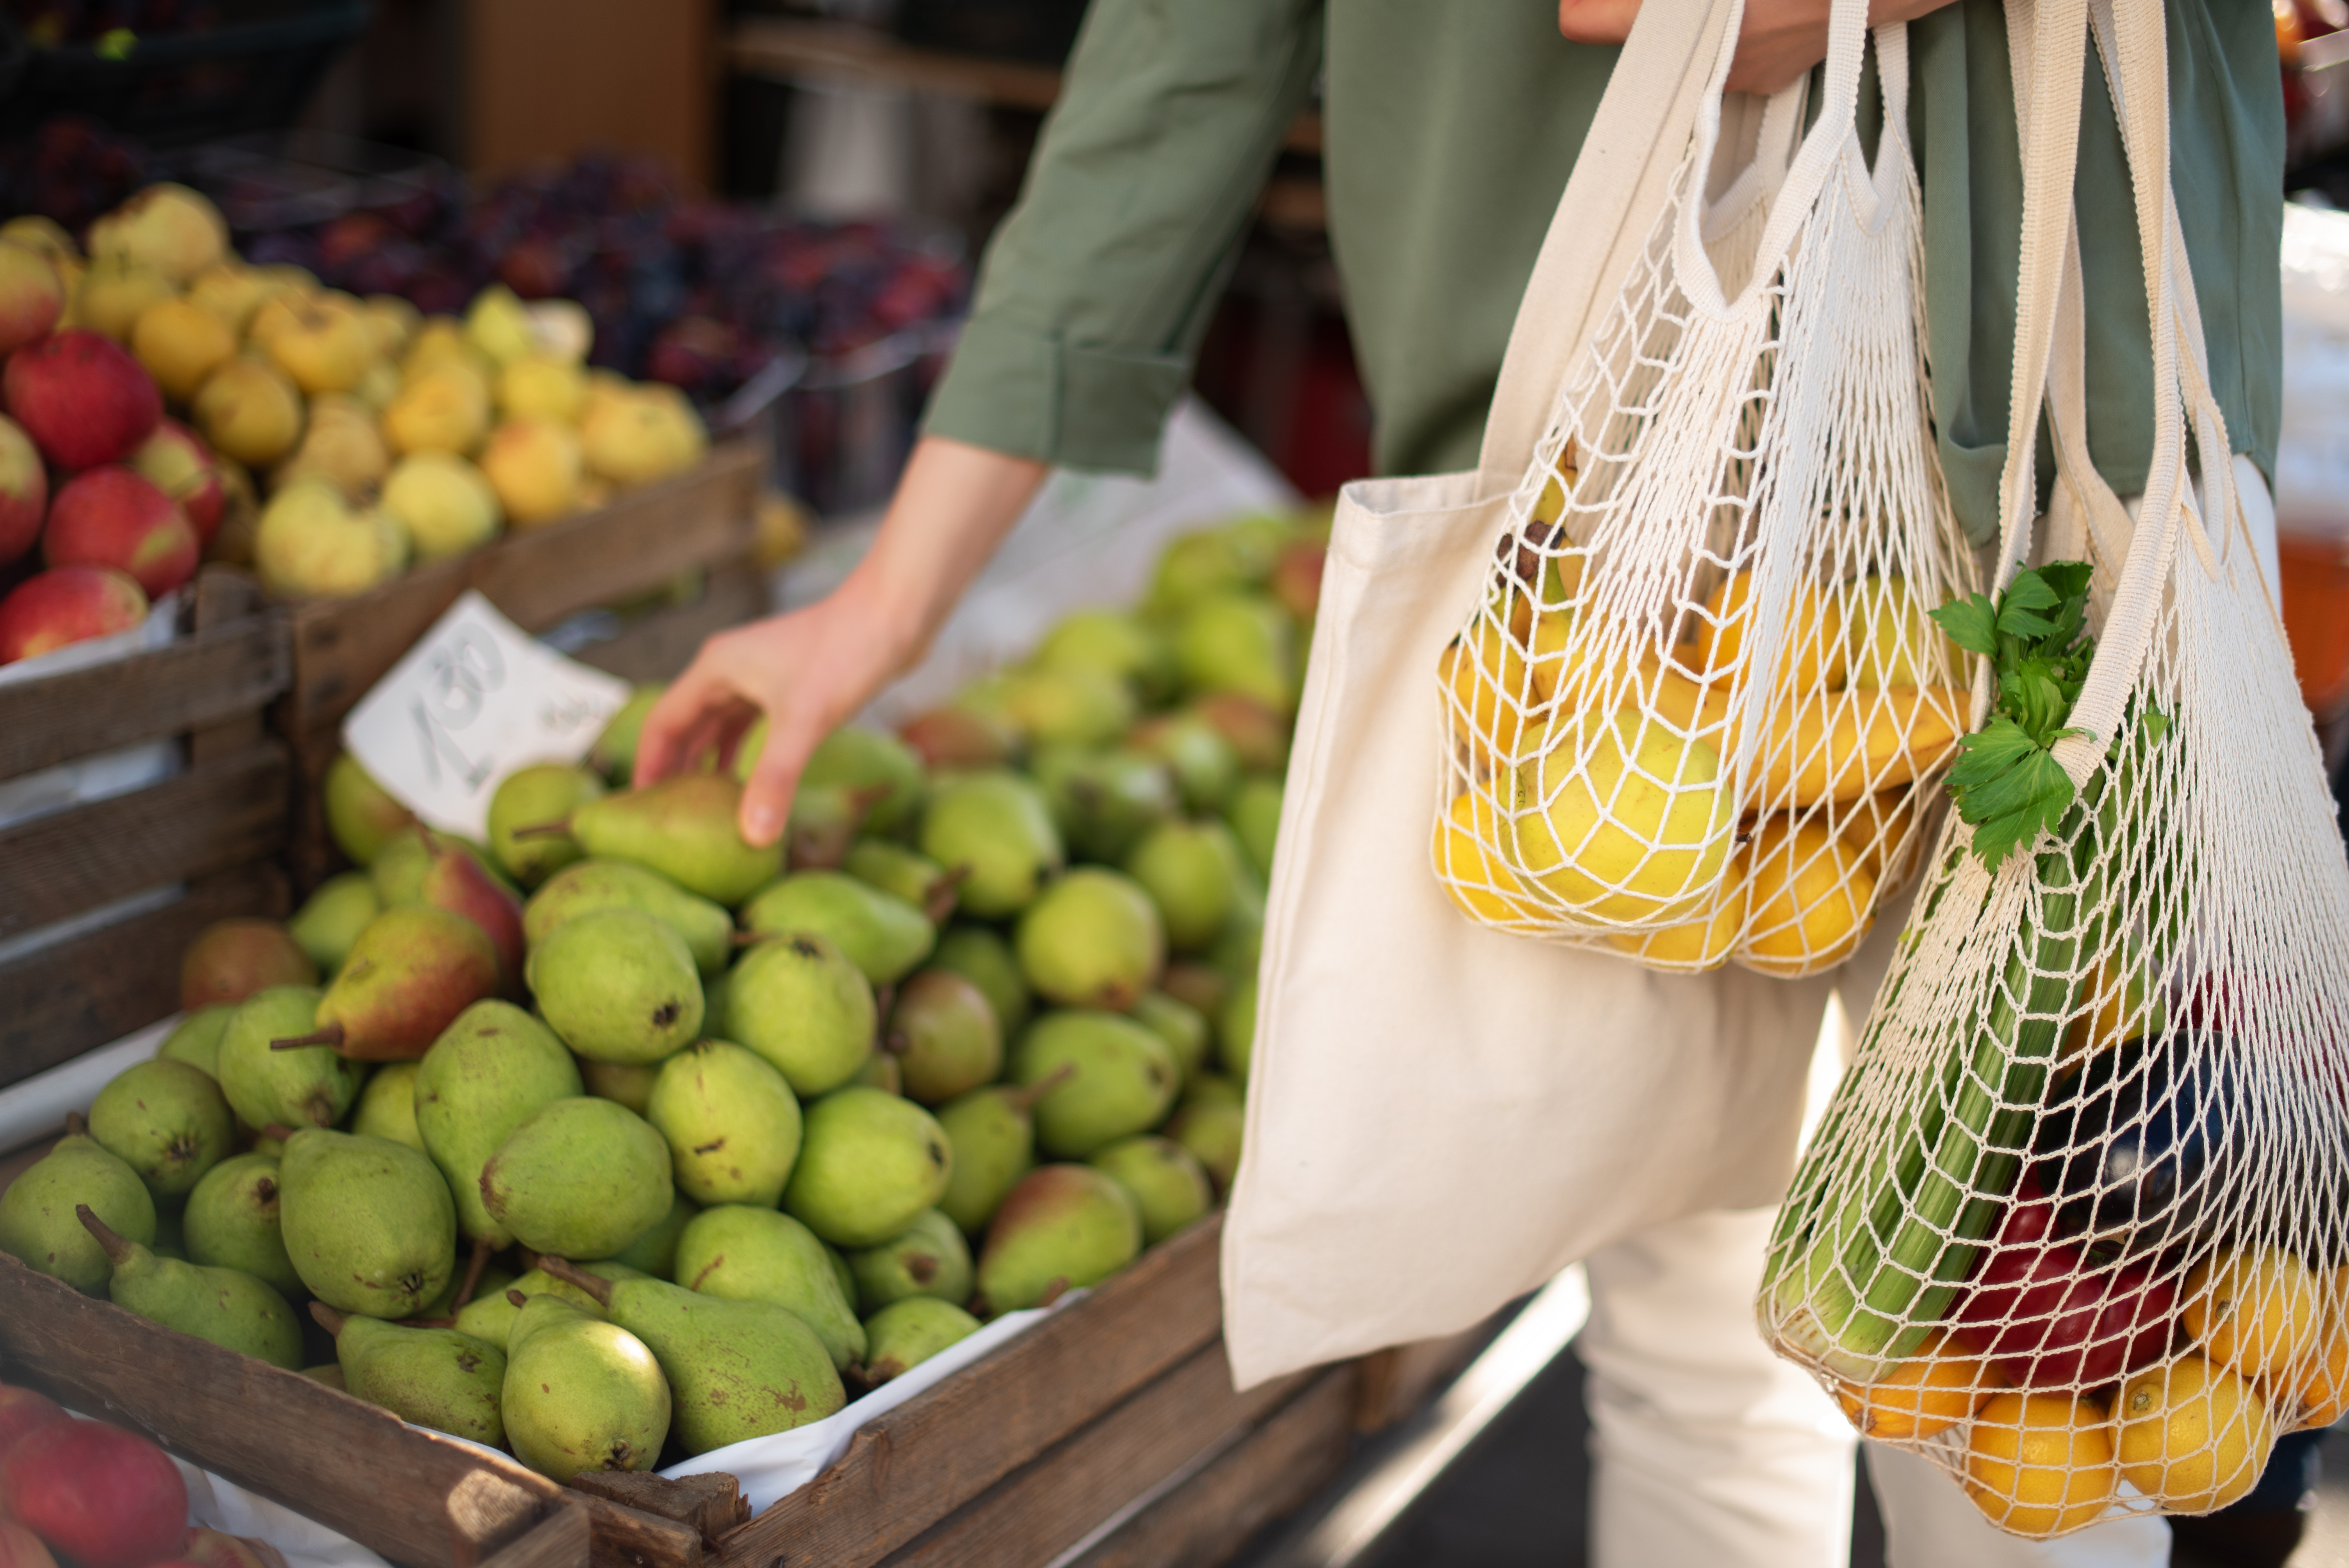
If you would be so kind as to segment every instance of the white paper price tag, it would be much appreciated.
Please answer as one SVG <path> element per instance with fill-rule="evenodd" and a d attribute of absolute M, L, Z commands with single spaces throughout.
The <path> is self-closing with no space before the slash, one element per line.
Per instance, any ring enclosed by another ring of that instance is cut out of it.
<path fill-rule="evenodd" d="M 348 715 L 342 730 L 345 746 L 378 781 L 428 825 L 478 840 L 486 837 L 488 807 L 499 782 L 532 763 L 578 761 L 631 692 L 628 683 L 562 657 L 520 630 L 477 592 L 468 591 Z"/>

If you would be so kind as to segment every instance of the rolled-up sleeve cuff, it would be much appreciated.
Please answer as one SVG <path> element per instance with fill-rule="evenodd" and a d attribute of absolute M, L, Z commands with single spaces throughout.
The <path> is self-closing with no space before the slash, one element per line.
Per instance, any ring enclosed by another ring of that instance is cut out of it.
<path fill-rule="evenodd" d="M 1074 469 L 1154 475 L 1164 426 L 1188 377 L 1189 365 L 1184 356 L 1072 346 L 1058 338 L 980 316 L 967 324 L 924 418 L 925 433 Z"/>

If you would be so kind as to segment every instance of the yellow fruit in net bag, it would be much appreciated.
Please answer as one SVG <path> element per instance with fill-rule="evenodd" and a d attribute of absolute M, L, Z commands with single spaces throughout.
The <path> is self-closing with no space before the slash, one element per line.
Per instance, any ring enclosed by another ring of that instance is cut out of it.
<path fill-rule="evenodd" d="M 1928 610 L 1901 576 L 1871 575 L 1840 585 L 1847 647 L 1846 685 L 1855 689 L 1932 686 L 1965 672 L 1962 655 L 1928 617 Z"/>
<path fill-rule="evenodd" d="M 2118 1428 L 2117 1456 L 2123 1476 L 2141 1492 L 2171 1511 L 2193 1513 L 2209 1512 L 2236 1501 L 2250 1491 L 2265 1468 L 2274 1438 L 2274 1419 L 2252 1385 L 2230 1368 L 2191 1354 L 2134 1377 L 2124 1384 L 2116 1413 Z"/>
<path fill-rule="evenodd" d="M 1941 762 L 1956 747 L 1969 707 L 1967 693 L 1945 687 L 1894 687 L 1813 696 L 1795 704 L 1781 704 L 1773 714 L 1762 753 L 1761 798 L 1773 809 L 1805 808 L 1825 799 L 1847 803 L 1864 795 L 1907 784 Z"/>
<path fill-rule="evenodd" d="M 1988 1358 L 1968 1353 L 1937 1333 L 1928 1337 L 1910 1358 L 1898 1364 L 1885 1378 L 1868 1386 L 1838 1382 L 1833 1393 L 1846 1416 L 1861 1434 L 1889 1441 L 1927 1439 L 1967 1418 L 1976 1408 L 2005 1386 Z"/>
<path fill-rule="evenodd" d="M 2332 1283 L 2333 1306 L 2326 1312 L 2318 1348 L 2296 1373 L 2289 1397 L 2270 1401 L 2290 1414 L 2283 1429 L 2293 1431 L 2328 1427 L 2349 1412 L 2349 1312 L 2343 1309 L 2344 1289 L 2349 1291 L 2349 1269 L 2335 1271 Z"/>
<path fill-rule="evenodd" d="M 1508 825 L 1492 803 L 1471 790 L 1454 798 L 1436 828 L 1432 851 L 1433 866 L 1451 900 L 1472 918 L 1486 922 L 1507 922 L 1545 918 L 1537 895 L 1505 861 L 1500 850 Z"/>
<path fill-rule="evenodd" d="M 1691 921 L 1648 934 L 1615 933 L 1607 938 L 1612 946 L 1653 965 L 1692 972 L 1718 968 L 1728 960 L 1739 942 L 1747 917 L 1750 863 L 1745 851 L 1733 852 L 1727 872 L 1714 893 L 1711 909 Z"/>
<path fill-rule="evenodd" d="M 2182 1324 L 2209 1357 L 2251 1378 L 2279 1378 L 2289 1373 L 2317 1347 L 2322 1309 L 2317 1281 L 2298 1258 L 2278 1247 L 2263 1246 L 2220 1253 L 2197 1265 L 2182 1287 Z"/>
<path fill-rule="evenodd" d="M 1842 961 L 1855 949 L 1868 929 L 1876 879 L 1819 823 L 1795 827 L 1785 816 L 1773 816 L 1761 822 L 1750 849 L 1752 869 L 1748 935 L 1738 955 L 1748 966 L 1775 975 L 1795 976 L 1814 973 Z"/>
<path fill-rule="evenodd" d="M 1887 881 L 1888 856 L 1899 856 L 1892 875 L 1905 875 L 1919 846 L 1902 841 L 1911 837 L 1917 812 L 1916 791 L 1906 785 L 1860 797 L 1840 814 L 1836 834 L 1837 844 L 1879 883 Z"/>
<path fill-rule="evenodd" d="M 2045 1537 L 2076 1529 L 2097 1519 L 2112 1502 L 2116 1485 L 2113 1430 L 2104 1408 L 2094 1400 L 2064 1394 L 2012 1392 L 1995 1395 L 1975 1415 L 1969 1434 L 1962 1486 L 1985 1516 L 2006 1530 L 2024 1536 Z"/>
<path fill-rule="evenodd" d="M 1839 688 L 1844 685 L 1848 655 L 1842 607 L 1813 583 L 1796 583 L 1792 598 L 1791 642 L 1780 651 L 1778 690 L 1798 692 Z M 1696 670 L 1704 675 L 1721 675 L 1738 664 L 1749 646 L 1758 645 L 1758 621 L 1753 598 L 1754 573 L 1739 571 L 1724 579 L 1709 595 L 1694 632 Z M 1763 607 L 1771 615 L 1787 614 L 1787 604 Z"/>
<path fill-rule="evenodd" d="M 1517 861 L 1583 916 L 1615 923 L 1677 922 L 1703 908 L 1730 853 L 1734 802 L 1721 787 L 1719 757 L 1712 748 L 1625 707 L 1603 719 L 1591 716 L 1562 717 L 1544 729 L 1536 755 L 1518 766 Z"/>
<path fill-rule="evenodd" d="M 1537 700 L 1526 676 L 1526 659 L 1506 628 L 1506 620 L 1487 613 L 1467 632 L 1446 645 L 1437 665 L 1452 703 L 1450 717 L 1456 731 L 1465 729 L 1476 763 L 1485 769 L 1506 766 L 1515 759 L 1526 708 Z"/>

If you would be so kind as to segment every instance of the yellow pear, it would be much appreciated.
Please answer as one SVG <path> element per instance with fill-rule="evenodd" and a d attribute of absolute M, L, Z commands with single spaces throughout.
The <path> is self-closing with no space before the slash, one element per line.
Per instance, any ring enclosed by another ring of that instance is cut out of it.
<path fill-rule="evenodd" d="M 585 401 L 587 389 L 585 373 L 576 365 L 543 353 L 531 353 L 502 367 L 496 382 L 496 404 L 503 418 L 543 418 L 570 424 L 577 418 Z"/>
<path fill-rule="evenodd" d="M 399 364 L 403 382 L 411 381 L 429 367 L 452 362 L 463 365 L 485 381 L 494 371 L 495 366 L 470 345 L 459 318 L 435 315 L 421 320 L 411 333 Z"/>
<path fill-rule="evenodd" d="M 303 429 L 303 404 L 295 386 L 272 366 L 242 356 L 222 366 L 198 389 L 191 409 L 200 432 L 215 450 L 255 469 L 271 465 L 295 448 Z"/>
<path fill-rule="evenodd" d="M 1866 934 L 1870 923 L 1876 879 L 1820 822 L 1795 827 L 1785 814 L 1764 818 L 1747 851 L 1752 865 L 1748 934 L 1738 957 L 1745 966 L 1775 975 L 1793 977 L 1823 972 L 1847 958 Z"/>
<path fill-rule="evenodd" d="M 700 457 L 707 442 L 697 418 L 673 387 L 636 387 L 626 396 L 596 400 L 582 414 L 579 431 L 587 469 L 622 490 L 647 484 L 691 467 Z"/>
<path fill-rule="evenodd" d="M 379 358 L 371 362 L 359 382 L 352 390 L 351 396 L 380 416 L 398 397 L 402 385 L 397 368 L 389 360 Z"/>
<path fill-rule="evenodd" d="M 360 301 L 359 310 L 371 333 L 377 356 L 388 359 L 398 357 L 421 320 L 416 306 L 399 296 L 376 293 Z"/>
<path fill-rule="evenodd" d="M 214 315 L 237 335 L 243 335 L 259 306 L 280 287 L 263 274 L 231 260 L 206 268 L 189 282 L 186 298 Z"/>
<path fill-rule="evenodd" d="M 177 286 L 228 255 L 228 227 L 215 205 L 200 192 L 175 183 L 160 182 L 142 188 L 113 212 L 93 222 L 88 240 L 93 259 L 118 259 L 155 270 Z"/>
<path fill-rule="evenodd" d="M 450 361 L 426 366 L 409 380 L 384 412 L 382 423 L 387 438 L 395 449 L 404 453 L 429 450 L 467 453 L 479 445 L 489 423 L 489 399 L 479 374 L 466 363 Z"/>
<path fill-rule="evenodd" d="M 1501 851 L 1508 831 L 1507 823 L 1494 803 L 1472 790 L 1456 796 L 1437 825 L 1432 847 L 1433 865 L 1449 898 L 1472 918 L 1489 924 L 1547 919 L 1537 892 L 1507 864 Z"/>
<path fill-rule="evenodd" d="M 279 282 L 270 285 L 268 292 L 253 311 L 245 329 L 247 342 L 264 349 L 277 336 L 293 330 L 298 325 L 300 310 L 307 304 L 318 297 L 317 293 Z"/>
<path fill-rule="evenodd" d="M 1730 851 L 1736 806 L 1721 784 L 1719 755 L 1705 742 L 1688 738 L 1630 707 L 1608 716 L 1560 716 L 1540 738 L 1535 757 L 1517 767 L 1517 861 L 1582 917 L 1612 924 L 1683 922 L 1708 906 Z"/>
<path fill-rule="evenodd" d="M 402 458 L 382 488 L 381 509 L 406 531 L 419 560 L 436 559 L 470 550 L 495 536 L 502 521 L 497 496 L 479 469 L 461 456 L 429 450 Z"/>
<path fill-rule="evenodd" d="M 129 337 L 131 351 L 150 374 L 164 395 L 177 404 L 190 401 L 207 378 L 236 355 L 237 340 L 232 328 L 216 315 L 186 298 L 174 296 L 157 301 L 140 315 Z"/>
<path fill-rule="evenodd" d="M 349 295 L 325 294 L 292 307 L 287 324 L 266 341 L 270 356 L 303 391 L 312 396 L 347 391 L 357 385 L 376 354 L 374 331 Z"/>
<path fill-rule="evenodd" d="M 543 418 L 511 419 L 496 428 L 483 452 L 481 466 L 511 524 L 517 529 L 527 529 L 566 515 L 577 507 L 582 471 L 580 440 L 567 426 Z"/>
<path fill-rule="evenodd" d="M 608 369 L 596 368 L 586 371 L 586 388 L 577 422 L 584 424 L 606 406 L 626 401 L 633 393 L 632 384 L 624 377 Z"/>
<path fill-rule="evenodd" d="M 1848 655 L 1841 606 L 1807 580 L 1798 584 L 1793 596 L 1791 643 L 1781 649 L 1779 690 L 1804 693 L 1821 688 L 1837 689 L 1844 686 Z M 1700 675 L 1712 676 L 1730 671 L 1740 662 L 1755 629 L 1757 614 L 1788 614 L 1787 605 L 1757 606 L 1751 602 L 1754 573 L 1740 571 L 1726 577 L 1706 599 L 1704 615 L 1697 619 L 1694 638 L 1695 668 Z"/>
<path fill-rule="evenodd" d="M 352 397 L 326 395 L 310 402 L 308 425 L 301 443 L 277 471 L 274 481 L 280 487 L 301 478 L 319 478 L 334 484 L 347 499 L 357 500 L 380 486 L 390 466 L 390 457 L 372 411 Z"/>
<path fill-rule="evenodd" d="M 492 284 L 477 294 L 465 316 L 465 335 L 471 345 L 501 366 L 530 354 L 538 345 L 529 312 L 511 289 L 502 284 Z"/>
<path fill-rule="evenodd" d="M 263 511 L 254 541 L 255 568 L 266 590 L 286 597 L 338 597 L 358 594 L 397 576 L 406 565 L 406 540 L 398 527 L 376 509 L 356 510 L 331 483 L 306 478 L 280 490 Z"/>
<path fill-rule="evenodd" d="M 80 261 L 80 253 L 68 232 L 53 220 L 37 214 L 21 214 L 0 224 L 0 238 L 15 242 L 49 255 L 56 261 Z"/>
<path fill-rule="evenodd" d="M 127 344 L 140 315 L 153 304 L 176 296 L 174 285 L 160 272 L 117 257 L 93 262 L 81 278 L 73 296 L 75 324 Z"/>
<path fill-rule="evenodd" d="M 535 301 L 524 307 L 531 324 L 535 353 L 544 354 L 573 366 L 583 365 L 594 343 L 594 321 L 585 307 L 574 300 L 556 298 Z"/>
<path fill-rule="evenodd" d="M 254 564 L 254 544 L 258 526 L 260 509 L 255 487 L 248 470 L 242 464 L 215 451 L 213 461 L 221 480 L 223 500 L 221 520 L 205 551 L 206 560 L 248 567 Z"/>

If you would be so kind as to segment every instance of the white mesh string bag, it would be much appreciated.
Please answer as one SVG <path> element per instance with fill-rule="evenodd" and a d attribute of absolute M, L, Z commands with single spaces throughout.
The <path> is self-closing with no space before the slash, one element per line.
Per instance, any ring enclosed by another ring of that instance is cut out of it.
<path fill-rule="evenodd" d="M 2059 1535 L 2118 1510 L 2206 1513 L 2247 1493 L 2280 1433 L 2331 1423 L 2349 1402 L 2344 1202 L 2349 1196 L 2349 867 L 2203 365 L 2204 340 L 2168 183 L 2166 37 L 2160 0 L 2009 0 L 2026 168 L 2022 282 L 1997 600 L 1981 600 L 1966 638 L 1997 637 L 1930 869 L 1861 1041 L 1784 1208 L 1756 1311 L 1777 1349 L 1816 1373 L 1863 1431 L 1934 1458 L 2003 1530 Z M 2119 109 L 2132 170 L 2155 344 L 2153 464 L 2135 521 L 2087 459 L 2080 270 L 2070 202 L 2086 40 L 2093 35 Z M 2031 570 L 2033 438 L 2044 387 L 2061 478 Z"/>
<path fill-rule="evenodd" d="M 1951 518 L 1932 446 L 1924 355 L 1919 190 L 1906 135 L 1907 39 L 1899 25 L 1876 34 L 1886 114 L 1873 170 L 1854 124 L 1867 38 L 1865 5 L 1835 5 L 1820 116 L 1801 139 L 1801 83 L 1743 119 L 1754 150 L 1732 179 L 1720 167 L 1742 148 L 1724 131 L 1723 88 L 1738 31 L 1733 17 L 1695 131 L 1644 253 L 1557 400 L 1553 419 L 1512 502 L 1489 582 L 1436 672 L 1445 696 L 1433 866 L 1460 911 L 1483 925 L 1575 945 L 1612 947 L 1660 970 L 1700 972 L 1730 961 L 1782 976 L 1818 973 L 1850 956 L 1884 901 L 1913 875 L 1936 786 L 1963 725 L 1967 665 L 1926 613 L 1972 587 L 1971 559 Z"/>

